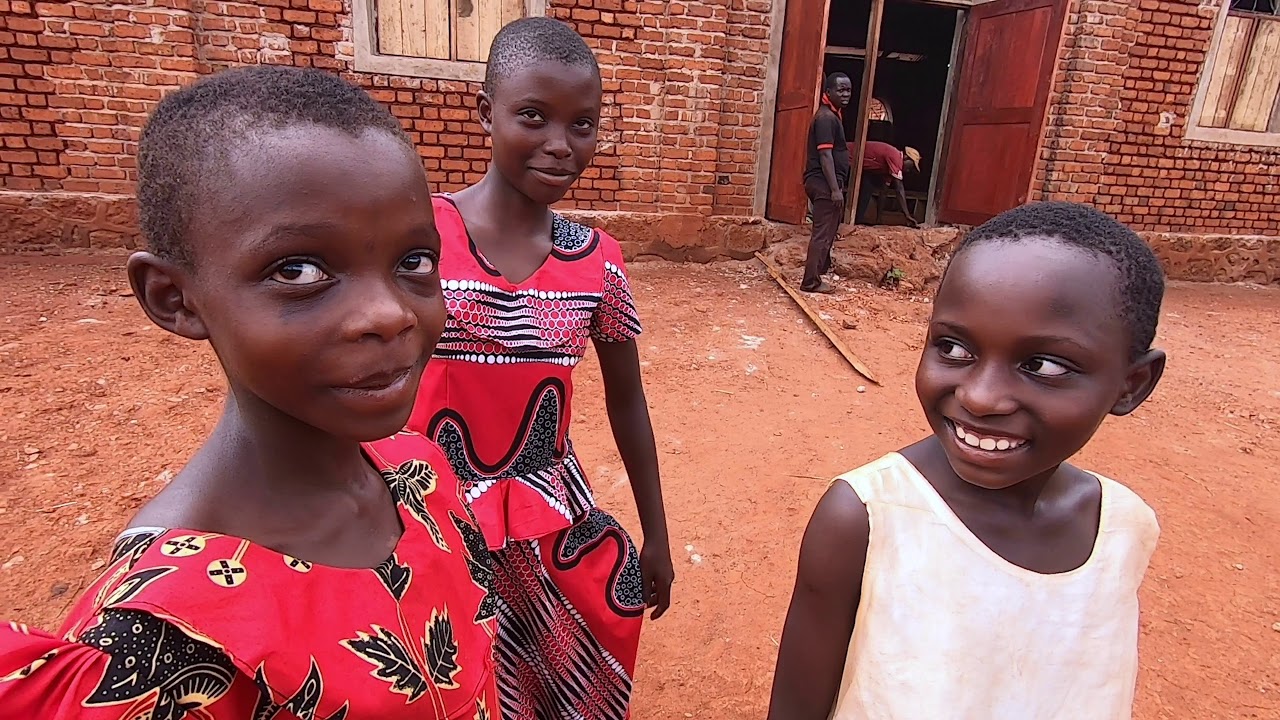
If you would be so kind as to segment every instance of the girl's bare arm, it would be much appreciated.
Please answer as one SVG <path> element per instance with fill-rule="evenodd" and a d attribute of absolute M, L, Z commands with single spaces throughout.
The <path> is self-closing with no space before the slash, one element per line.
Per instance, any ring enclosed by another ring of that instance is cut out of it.
<path fill-rule="evenodd" d="M 802 541 L 796 581 L 781 640 L 769 711 L 768 720 L 825 720 L 829 717 L 838 693 L 859 602 L 869 536 L 869 522 L 866 508 L 851 487 L 845 481 L 836 481 L 825 494 L 812 515 Z"/>

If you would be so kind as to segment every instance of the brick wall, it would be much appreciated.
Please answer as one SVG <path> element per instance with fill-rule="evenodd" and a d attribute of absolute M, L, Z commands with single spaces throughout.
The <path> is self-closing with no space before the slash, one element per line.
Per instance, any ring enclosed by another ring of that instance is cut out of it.
<path fill-rule="evenodd" d="M 127 194 L 132 188 L 137 137 L 148 111 L 163 93 L 205 73 L 237 64 L 275 63 L 317 67 L 345 74 L 389 106 L 417 142 L 431 178 L 442 189 L 459 189 L 479 178 L 486 164 L 486 140 L 474 119 L 475 84 L 354 73 L 349 0 L 258 0 L 246 3 L 199 0 L 79 0 L 56 2 L 0 0 L 0 187 L 5 190 Z M 575 187 L 567 205 L 594 210 L 654 211 L 705 216 L 750 214 L 768 43 L 770 0 L 700 0 L 691 3 L 626 0 L 550 0 L 548 14 L 572 23 L 599 55 L 606 93 L 600 147 L 595 165 Z"/>
<path fill-rule="evenodd" d="M 1252 148 L 1185 140 L 1186 128 L 1199 77 L 1209 53 L 1220 2 L 1211 0 L 1072 0 L 1050 104 L 1045 140 L 1037 168 L 1034 197 L 1090 202 L 1146 233 L 1280 237 L 1280 148 Z"/>
<path fill-rule="evenodd" d="M 345 74 L 391 107 L 418 144 L 425 165 L 438 189 L 456 190 L 478 179 L 485 168 L 486 140 L 474 119 L 474 84 L 352 72 L 351 0 L 66 0 L 55 2 L 0 0 L 0 247 L 87 247 L 136 244 L 130 205 L 137 137 L 147 113 L 164 92 L 214 70 L 238 64 L 277 63 L 317 67 Z M 1277 281 L 1280 268 L 1280 149 L 1255 149 L 1184 140 L 1186 123 L 1220 3 L 1206 0 L 1071 0 L 1032 197 L 1088 201 L 1116 215 L 1174 254 L 1165 257 L 1185 278 Z M 678 257 L 745 256 L 769 234 L 750 222 L 773 0 L 548 0 L 548 14 L 570 22 L 585 36 L 601 61 L 606 107 L 597 162 L 572 192 L 565 206 L 595 213 L 597 222 L 635 233 L 638 251 Z M 642 214 L 639 224 L 609 211 Z"/>

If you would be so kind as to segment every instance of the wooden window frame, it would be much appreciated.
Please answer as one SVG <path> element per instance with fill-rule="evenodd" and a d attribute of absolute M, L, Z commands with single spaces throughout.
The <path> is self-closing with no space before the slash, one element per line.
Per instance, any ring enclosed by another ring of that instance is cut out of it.
<path fill-rule="evenodd" d="M 378 52 L 376 12 L 376 0 L 351 0 L 353 36 L 355 52 L 354 69 L 359 72 L 456 81 L 483 82 L 486 63 L 461 60 L 450 60 L 382 54 Z M 542 16 L 546 14 L 547 0 L 526 0 L 526 16 Z"/>
<path fill-rule="evenodd" d="M 1196 92 L 1187 122 L 1186 139 L 1255 147 L 1271 147 L 1280 148 L 1280 132 L 1243 130 L 1228 128 L 1214 128 L 1201 125 L 1200 121 L 1207 98 L 1214 66 L 1222 49 L 1223 38 L 1228 18 L 1233 15 L 1244 17 L 1257 17 L 1269 22 L 1280 22 L 1280 14 L 1272 20 L 1264 14 L 1231 10 L 1231 0 L 1221 0 L 1219 12 L 1215 21 L 1213 38 L 1199 77 Z"/>

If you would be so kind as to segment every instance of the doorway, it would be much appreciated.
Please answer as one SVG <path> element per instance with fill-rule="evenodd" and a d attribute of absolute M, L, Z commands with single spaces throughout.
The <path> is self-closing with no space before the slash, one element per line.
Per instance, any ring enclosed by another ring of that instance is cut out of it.
<path fill-rule="evenodd" d="M 871 97 L 866 140 L 887 143 L 900 150 L 909 146 L 921 152 L 922 162 L 918 173 L 905 173 L 903 181 L 908 201 L 908 210 L 921 223 L 931 214 L 929 191 L 937 170 L 937 157 L 961 10 L 955 7 L 902 0 L 884 0 Z M 831 0 L 822 75 L 844 71 L 854 82 L 854 95 L 845 114 L 845 134 L 853 142 L 861 142 L 859 120 L 863 102 L 861 82 L 866 64 L 868 32 L 873 10 L 871 0 Z M 907 221 L 888 187 L 873 189 L 873 202 L 867 220 L 876 225 L 904 225 Z M 850 216 L 857 201 L 847 204 Z"/>
<path fill-rule="evenodd" d="M 1024 202 L 1029 198 L 1068 1 L 1062 0 L 785 0 L 776 64 L 769 71 L 778 83 L 772 131 L 766 138 L 760 170 L 768 182 L 763 204 L 767 219 L 793 224 L 803 224 L 808 206 L 801 177 L 807 152 L 808 134 L 825 72 L 843 70 L 852 78 L 856 98 L 846 114 L 846 135 L 860 147 L 862 121 L 875 97 L 886 99 L 894 122 L 887 124 L 866 123 L 870 140 L 887 138 L 897 147 L 909 145 L 922 152 L 921 173 L 904 183 L 914 200 L 912 216 L 923 221 L 973 225 Z M 871 222 L 893 222 L 888 212 L 879 221 L 870 213 Z"/>

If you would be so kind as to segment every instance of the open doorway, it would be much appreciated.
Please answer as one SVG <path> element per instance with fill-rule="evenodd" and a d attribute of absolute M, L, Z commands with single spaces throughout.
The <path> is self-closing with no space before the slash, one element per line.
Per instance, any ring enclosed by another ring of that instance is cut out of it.
<path fill-rule="evenodd" d="M 763 206 L 767 219 L 793 224 L 804 223 L 808 204 L 802 181 L 810 126 L 818 104 L 823 70 L 847 71 L 860 97 L 864 63 L 874 65 L 870 95 L 887 97 L 893 117 L 892 128 L 870 125 L 869 138 L 889 136 L 897 147 L 910 144 L 921 152 L 923 172 L 906 184 L 915 199 L 912 217 L 925 222 L 975 225 L 1024 202 L 1030 197 L 1068 0 L 938 0 L 787 0 L 776 64 L 769 71 L 778 82 L 772 127 L 766 136 L 762 170 L 768 183 Z M 845 115 L 849 137 L 858 142 L 861 96 Z M 865 56 L 869 38 L 878 49 L 873 59 Z M 887 210 L 876 223 L 893 221 Z M 869 28 L 878 25 L 878 32 L 870 39 Z"/>
<path fill-rule="evenodd" d="M 919 151 L 922 159 L 919 173 L 907 173 L 904 178 L 909 210 L 917 221 L 924 222 L 929 214 L 930 190 L 939 170 L 936 162 L 945 112 L 953 51 L 956 45 L 959 9 L 907 0 L 885 0 L 871 98 L 872 106 L 865 140 L 888 143 L 899 150 L 909 146 Z M 845 115 L 846 136 L 860 143 L 861 82 L 866 62 L 866 48 L 872 9 L 871 0 L 830 0 L 823 73 L 844 72 L 853 79 L 854 96 Z M 890 187 L 875 187 L 866 221 L 878 225 L 907 224 Z"/>

